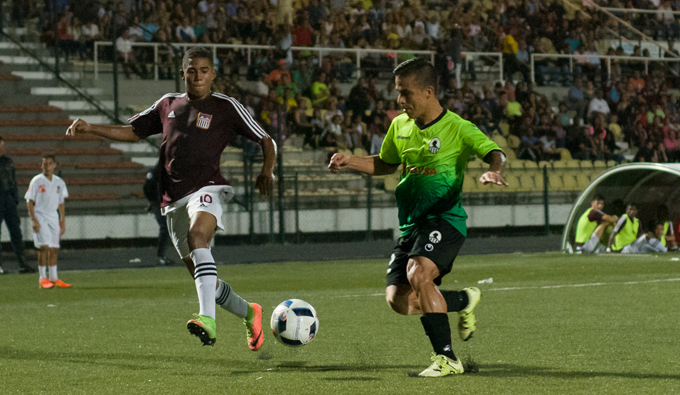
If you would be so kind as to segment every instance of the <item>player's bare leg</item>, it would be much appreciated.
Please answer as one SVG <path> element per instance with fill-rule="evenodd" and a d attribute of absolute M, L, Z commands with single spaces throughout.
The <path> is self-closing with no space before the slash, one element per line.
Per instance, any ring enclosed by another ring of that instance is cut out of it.
<path fill-rule="evenodd" d="M 419 375 L 423 377 L 440 377 L 445 375 L 463 373 L 464 369 L 461 362 L 456 357 L 452 350 L 451 341 L 451 331 L 447 313 L 447 305 L 445 299 L 439 291 L 434 281 L 439 275 L 439 269 L 433 261 L 425 257 L 415 256 L 408 261 L 407 268 L 407 278 L 413 289 L 418 304 L 423 312 L 421 322 L 425 331 L 431 342 L 434 352 L 431 365 Z"/>
<path fill-rule="evenodd" d="M 69 288 L 73 285 L 63 282 L 58 276 L 57 265 L 58 258 L 58 254 L 59 248 L 49 248 L 49 253 L 48 266 L 50 281 L 53 283 L 54 287 L 61 288 Z"/>
<path fill-rule="evenodd" d="M 39 287 L 44 289 L 48 289 L 53 287 L 52 283 L 48 277 L 47 271 L 47 267 L 49 252 L 48 246 L 41 246 L 38 250 L 38 255 L 39 279 Z"/>

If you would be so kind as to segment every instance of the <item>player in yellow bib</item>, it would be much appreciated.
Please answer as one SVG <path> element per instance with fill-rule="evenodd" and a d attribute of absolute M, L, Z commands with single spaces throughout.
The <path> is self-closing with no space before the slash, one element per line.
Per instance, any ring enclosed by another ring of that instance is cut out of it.
<path fill-rule="evenodd" d="M 577 224 L 576 235 L 576 248 L 577 252 L 586 253 L 596 253 L 604 251 L 605 247 L 601 243 L 601 239 L 605 230 L 608 226 L 616 224 L 616 218 L 606 214 L 602 210 L 604 207 L 604 196 L 596 194 L 591 201 L 591 207 L 582 214 Z"/>
<path fill-rule="evenodd" d="M 636 217 L 638 212 L 637 206 L 633 203 L 629 203 L 626 208 L 626 212 L 618 221 L 609 239 L 608 246 L 608 250 L 611 250 L 615 252 L 619 252 L 626 246 L 632 243 L 640 236 L 642 232 L 639 221 Z"/>
<path fill-rule="evenodd" d="M 671 251 L 677 251 L 678 248 L 674 232 L 674 227 L 673 222 L 669 220 L 670 216 L 667 208 L 664 204 L 657 207 L 657 221 L 663 224 L 663 237 L 660 238 L 661 243 Z"/>
<path fill-rule="evenodd" d="M 393 119 L 378 155 L 364 157 L 336 154 L 330 159 L 329 170 L 334 173 L 344 169 L 353 169 L 367 174 L 382 175 L 393 173 L 403 164 L 402 178 L 395 191 L 401 234 L 390 260 L 387 277 L 386 300 L 393 310 L 403 315 L 419 314 L 426 334 L 429 338 L 434 350 L 431 366 L 419 374 L 423 377 L 441 377 L 446 375 L 463 373 L 463 365 L 453 352 L 451 342 L 451 332 L 447 312 L 459 312 L 458 332 L 462 340 L 469 340 L 477 326 L 473 310 L 480 298 L 480 290 L 473 287 L 458 291 L 440 291 L 438 287 L 443 276 L 450 272 L 454 261 L 467 235 L 466 222 L 467 216 L 461 204 L 461 197 L 464 173 L 470 155 L 476 155 L 491 165 L 489 170 L 481 176 L 480 182 L 484 184 L 507 185 L 502 176 L 505 157 L 499 147 L 471 123 L 451 112 L 442 108 L 437 98 L 437 79 L 434 67 L 424 59 L 414 58 L 400 64 L 394 71 L 398 101 L 404 112 Z"/>

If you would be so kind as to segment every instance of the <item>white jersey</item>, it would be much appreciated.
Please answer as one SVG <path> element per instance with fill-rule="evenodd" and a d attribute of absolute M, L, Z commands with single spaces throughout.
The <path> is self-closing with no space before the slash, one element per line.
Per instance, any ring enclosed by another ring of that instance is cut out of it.
<path fill-rule="evenodd" d="M 60 204 L 64 203 L 64 199 L 68 197 L 68 193 L 65 182 L 59 177 L 53 174 L 51 182 L 45 175 L 41 173 L 33 178 L 25 195 L 26 201 L 35 201 L 34 212 L 47 217 L 58 217 L 58 208 Z"/>

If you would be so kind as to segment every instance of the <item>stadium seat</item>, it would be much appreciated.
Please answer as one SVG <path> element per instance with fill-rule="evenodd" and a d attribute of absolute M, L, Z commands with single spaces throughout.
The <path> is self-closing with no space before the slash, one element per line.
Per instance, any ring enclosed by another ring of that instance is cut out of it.
<path fill-rule="evenodd" d="M 563 181 L 562 176 L 556 173 L 552 173 L 548 175 L 549 190 L 556 191 L 560 191 L 565 190 L 564 182 Z"/>
<path fill-rule="evenodd" d="M 528 160 L 524 160 L 524 168 L 528 170 L 533 170 L 538 169 L 538 165 L 536 162 Z"/>
<path fill-rule="evenodd" d="M 608 160 L 610 161 L 607 161 L 607 167 L 610 168 L 614 167 L 618 164 L 614 161 L 612 160 Z"/>
<path fill-rule="evenodd" d="M 507 140 L 503 136 L 499 134 L 495 134 L 492 139 L 501 149 L 506 148 L 508 148 L 508 144 Z"/>
<path fill-rule="evenodd" d="M 533 191 L 537 189 L 534 179 L 531 175 L 527 174 L 523 174 L 519 177 L 520 185 L 520 190 L 525 191 Z"/>
<path fill-rule="evenodd" d="M 478 170 L 476 169 L 481 169 L 485 168 L 485 164 L 486 165 L 483 161 L 474 159 L 476 160 L 469 161 L 467 167 L 469 169 L 473 169 Z"/>
<path fill-rule="evenodd" d="M 570 172 L 562 175 L 562 179 L 564 187 L 564 190 L 571 191 L 575 191 L 580 190 L 578 183 L 576 180 L 574 175 Z"/>
<path fill-rule="evenodd" d="M 463 187 L 463 192 L 477 192 L 477 188 L 476 177 L 471 176 L 467 176 L 464 178 Z"/>
<path fill-rule="evenodd" d="M 538 163 L 538 168 L 542 170 L 543 168 L 547 166 L 548 170 L 549 171 L 553 169 L 552 163 L 547 161 L 541 161 L 539 162 Z"/>
<path fill-rule="evenodd" d="M 593 162 L 593 168 L 597 169 L 598 170 L 603 170 L 607 168 L 607 164 L 605 161 L 599 160 L 597 160 Z"/>
<path fill-rule="evenodd" d="M 580 191 L 584 189 L 589 185 L 591 181 L 589 176 L 585 173 L 583 172 L 579 172 L 576 176 L 577 183 Z"/>
<path fill-rule="evenodd" d="M 514 135 L 511 135 L 507 137 L 508 147 L 514 149 L 518 148 L 520 145 L 521 141 L 519 137 Z"/>
<path fill-rule="evenodd" d="M 504 122 L 500 122 L 498 125 L 499 129 L 500 129 L 503 136 L 508 136 L 510 135 L 509 131 L 510 127 L 508 123 Z"/>
<path fill-rule="evenodd" d="M 368 152 L 364 149 L 360 148 L 355 148 L 354 151 L 354 155 L 359 156 L 368 156 Z"/>
<path fill-rule="evenodd" d="M 510 169 L 515 170 L 523 170 L 525 169 L 524 164 L 525 161 L 518 160 L 514 160 L 512 161 L 508 161 L 506 166 Z"/>
<path fill-rule="evenodd" d="M 566 162 L 566 168 L 573 169 L 580 169 L 581 167 L 581 161 L 572 159 L 567 161 Z"/>
<path fill-rule="evenodd" d="M 534 174 L 534 181 L 536 186 L 535 190 L 539 191 L 543 191 L 544 189 L 544 178 L 542 172 L 540 173 Z"/>
<path fill-rule="evenodd" d="M 552 162 L 552 168 L 556 170 L 561 169 L 559 170 L 567 168 L 568 162 L 564 160 L 560 160 L 562 161 L 558 161 Z"/>
<path fill-rule="evenodd" d="M 503 150 L 503 151 L 506 156 L 506 160 L 511 161 L 509 160 L 514 160 L 516 159 L 516 155 L 514 150 L 510 149 L 505 149 L 507 150 Z"/>
<path fill-rule="evenodd" d="M 508 184 L 507 188 L 505 188 L 505 191 L 510 192 L 514 192 L 520 190 L 520 179 L 516 176 L 512 174 L 506 174 L 505 179 Z"/>
<path fill-rule="evenodd" d="M 572 160 L 572 158 L 571 154 L 569 150 L 565 148 L 562 148 L 560 151 L 561 156 L 561 160 L 565 161 Z"/>
<path fill-rule="evenodd" d="M 400 171 L 398 171 L 392 174 L 386 175 L 384 180 L 385 190 L 393 192 L 396 188 L 400 181 Z"/>

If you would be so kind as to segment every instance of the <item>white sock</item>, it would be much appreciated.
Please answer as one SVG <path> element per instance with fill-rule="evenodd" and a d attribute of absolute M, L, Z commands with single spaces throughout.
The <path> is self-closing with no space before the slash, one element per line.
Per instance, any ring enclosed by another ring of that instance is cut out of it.
<path fill-rule="evenodd" d="M 214 260 L 209 249 L 206 248 L 194 249 L 189 255 L 194 263 L 194 275 L 195 283 L 199 300 L 200 310 L 198 314 L 208 316 L 215 319 L 215 292 L 217 280 L 217 272 Z"/>
<path fill-rule="evenodd" d="M 56 265 L 54 266 L 48 266 L 49 274 L 50 281 L 54 281 L 53 282 L 58 280 L 57 271 L 57 267 Z"/>
<path fill-rule="evenodd" d="M 245 318 L 248 312 L 248 302 L 233 291 L 230 285 L 220 279 L 218 279 L 219 286 L 216 292 L 216 304 L 240 318 Z"/>
<path fill-rule="evenodd" d="M 38 266 L 39 270 L 40 280 L 47 278 L 47 266 Z"/>

